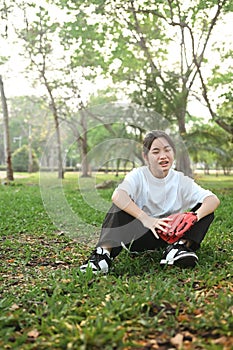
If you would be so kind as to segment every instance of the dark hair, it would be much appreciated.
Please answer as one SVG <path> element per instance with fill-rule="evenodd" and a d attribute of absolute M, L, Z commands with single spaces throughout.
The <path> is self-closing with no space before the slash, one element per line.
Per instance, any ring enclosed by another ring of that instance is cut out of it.
<path fill-rule="evenodd" d="M 149 132 L 148 132 L 145 137 L 143 143 L 143 152 L 146 156 L 147 155 L 149 151 L 154 140 L 161 137 L 165 138 L 168 142 L 169 144 L 172 148 L 175 154 L 176 152 L 176 150 L 175 145 L 171 138 L 163 131 L 159 130 L 153 130 Z"/>

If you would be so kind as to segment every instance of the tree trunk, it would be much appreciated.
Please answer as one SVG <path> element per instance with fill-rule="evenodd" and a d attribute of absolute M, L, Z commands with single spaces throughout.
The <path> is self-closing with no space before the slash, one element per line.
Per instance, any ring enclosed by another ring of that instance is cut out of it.
<path fill-rule="evenodd" d="M 87 137 L 87 122 L 85 113 L 82 109 L 80 112 L 81 116 L 81 124 L 83 132 L 83 136 L 80 138 L 81 144 L 81 149 L 82 167 L 82 177 L 86 177 L 90 176 L 88 170 L 89 168 L 87 156 L 88 152 Z"/>
<path fill-rule="evenodd" d="M 31 126 L 29 122 L 28 137 L 28 153 L 29 157 L 28 160 L 28 173 L 32 173 L 33 169 L 33 164 L 32 147 L 32 143 L 31 130 Z"/>
<path fill-rule="evenodd" d="M 56 113 L 54 116 L 55 124 L 56 134 L 57 138 L 57 142 L 58 160 L 58 177 L 59 179 L 63 179 L 64 177 L 64 173 L 62 161 L 61 149 L 61 145 L 60 130 L 58 118 Z"/>
<path fill-rule="evenodd" d="M 83 177 L 87 177 L 91 176 L 91 172 L 89 164 L 87 157 L 88 153 L 87 136 L 87 127 L 86 116 L 83 110 L 80 110 L 81 120 L 80 119 L 80 124 L 82 128 L 82 134 L 79 133 L 77 122 L 76 120 L 73 120 L 73 122 L 69 121 L 65 121 L 68 122 L 72 130 L 77 143 L 77 149 L 79 153 L 80 151 L 81 157 L 81 176 Z"/>
<path fill-rule="evenodd" d="M 193 173 L 190 164 L 190 160 L 188 152 L 186 148 L 182 147 L 182 149 L 177 152 L 176 161 L 176 170 L 181 171 L 186 175 L 192 177 L 193 177 Z"/>
<path fill-rule="evenodd" d="M 58 166 L 58 177 L 59 179 L 63 179 L 64 177 L 64 173 L 62 160 L 61 141 L 60 132 L 60 128 L 58 114 L 56 104 L 53 96 L 52 91 L 46 78 L 44 74 L 43 76 L 44 82 L 48 92 L 49 96 L 50 96 L 51 108 L 52 111 L 55 124 L 56 138 L 57 142 L 57 146 Z"/>
<path fill-rule="evenodd" d="M 176 160 L 176 168 L 178 171 L 182 171 L 185 175 L 192 177 L 193 177 L 193 172 L 191 168 L 191 164 L 189 154 L 187 149 L 183 144 L 184 140 L 182 140 L 181 144 L 178 150 L 177 149 Z M 183 92 L 180 98 L 181 107 L 178 110 L 177 118 L 179 130 L 179 133 L 181 137 L 185 136 L 186 134 L 185 116 L 187 108 L 187 100 L 188 96 L 187 91 L 185 94 L 185 87 L 183 87 Z"/>
<path fill-rule="evenodd" d="M 176 154 L 176 168 L 178 171 L 182 171 L 185 175 L 192 177 L 193 177 L 193 172 L 191 166 L 190 157 L 187 149 L 184 144 L 184 140 L 183 139 L 180 145 L 179 144 Z"/>
<path fill-rule="evenodd" d="M 6 98 L 5 96 L 3 83 L 2 76 L 0 76 L 0 89 L 2 105 L 3 113 L 4 136 L 4 147 L 5 151 L 6 171 L 6 177 L 8 181 L 14 181 L 13 171 L 12 166 L 11 158 L 10 141 L 9 124 L 9 120 L 7 104 Z"/>

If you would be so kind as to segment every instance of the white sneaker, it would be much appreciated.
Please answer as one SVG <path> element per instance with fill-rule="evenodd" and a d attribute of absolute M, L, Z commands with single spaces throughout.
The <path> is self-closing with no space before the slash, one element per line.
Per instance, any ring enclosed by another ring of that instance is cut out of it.
<path fill-rule="evenodd" d="M 88 260 L 81 266 L 80 265 L 80 270 L 81 272 L 85 272 L 88 270 L 86 269 L 91 269 L 94 274 L 99 273 L 104 273 L 104 274 L 108 273 L 112 262 L 109 251 L 105 248 L 97 247 L 92 253 Z"/>
<path fill-rule="evenodd" d="M 163 253 L 162 260 L 161 258 L 160 265 L 175 265 L 181 267 L 194 267 L 198 261 L 198 257 L 197 256 L 192 250 L 185 246 L 185 245 L 182 241 L 178 241 L 178 242 L 168 246 Z"/>

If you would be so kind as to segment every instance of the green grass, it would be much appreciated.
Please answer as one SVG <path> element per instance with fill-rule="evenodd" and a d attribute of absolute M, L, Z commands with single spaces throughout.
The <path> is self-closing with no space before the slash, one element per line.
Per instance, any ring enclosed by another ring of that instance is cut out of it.
<path fill-rule="evenodd" d="M 103 209 L 91 208 L 82 198 L 83 191 L 88 193 L 93 186 L 93 179 L 84 180 L 81 192 L 75 174 L 67 174 L 62 184 L 67 202 L 77 216 L 81 217 L 83 224 L 73 232 L 67 232 L 73 228 L 58 227 L 54 225 L 44 207 L 38 183 L 38 175 L 34 175 L 17 178 L 11 186 L 0 186 L 0 349 L 75 349 L 80 350 L 145 349 L 180 349 L 227 350 L 232 349 L 233 335 L 232 268 L 233 234 L 232 216 L 233 208 L 233 177 L 202 176 L 196 180 L 203 186 L 211 189 L 221 198 L 221 204 L 216 212 L 216 216 L 199 252 L 199 265 L 194 269 L 160 268 L 159 263 L 161 252 L 147 253 L 133 257 L 124 252 L 117 257 L 110 274 L 106 276 L 83 275 L 78 273 L 78 267 L 93 248 L 79 238 L 85 235 L 85 225 L 92 225 L 94 235 L 98 233 L 105 214 Z M 103 200 L 104 206 L 110 204 L 112 189 L 98 191 L 99 198 Z M 110 175 L 100 175 L 94 181 L 100 182 L 110 177 Z M 53 190 L 56 198 L 56 185 Z"/>

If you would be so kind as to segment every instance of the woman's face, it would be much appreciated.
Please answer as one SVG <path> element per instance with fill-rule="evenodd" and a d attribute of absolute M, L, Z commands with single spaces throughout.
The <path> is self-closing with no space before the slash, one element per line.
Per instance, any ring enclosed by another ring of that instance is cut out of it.
<path fill-rule="evenodd" d="M 149 151 L 147 155 L 143 155 L 148 165 L 151 172 L 154 176 L 158 178 L 162 178 L 166 176 L 173 163 L 174 159 L 174 152 L 172 148 L 168 142 L 164 137 L 161 137 L 154 140 Z"/>

